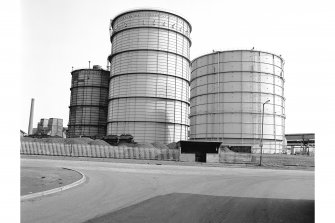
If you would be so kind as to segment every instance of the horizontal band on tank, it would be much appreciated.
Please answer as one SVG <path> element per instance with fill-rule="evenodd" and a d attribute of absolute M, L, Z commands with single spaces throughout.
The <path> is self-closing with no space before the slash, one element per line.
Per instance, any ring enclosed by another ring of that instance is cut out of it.
<path fill-rule="evenodd" d="M 244 135 L 248 135 L 247 134 L 251 135 L 255 135 L 256 136 L 261 135 L 261 133 L 249 133 L 233 132 L 223 132 L 219 133 L 198 133 L 194 134 L 194 133 L 190 135 L 202 134 L 206 134 L 210 135 L 217 134 L 223 135 L 221 134 L 227 134 L 242 135 L 240 134 Z M 281 134 L 271 134 L 263 133 L 264 136 L 284 136 Z M 250 138 L 245 138 L 243 137 L 243 139 L 250 139 Z M 241 138 L 242 138 L 242 137 L 238 137 Z M 251 138 L 251 140 L 252 139 L 254 138 Z"/>
<path fill-rule="evenodd" d="M 105 86 L 97 85 L 81 85 L 77 86 L 73 86 L 69 89 L 71 90 L 75 88 L 82 88 L 87 87 L 98 88 L 105 89 L 109 89 L 108 84 L 105 88 Z"/>
<path fill-rule="evenodd" d="M 71 75 L 73 75 L 73 73 L 76 73 L 82 71 L 91 71 L 89 72 L 94 71 L 96 73 L 101 73 L 101 74 L 105 73 L 109 73 L 109 72 L 108 70 L 100 69 L 86 68 L 82 69 L 78 69 L 71 71 Z"/>
<path fill-rule="evenodd" d="M 128 50 L 122 51 L 112 54 L 108 57 L 109 62 L 111 63 L 112 58 L 117 55 L 123 53 L 129 52 L 140 51 L 146 51 L 163 52 L 173 54 L 179 56 L 183 58 L 189 62 L 189 66 L 191 64 L 190 60 L 186 57 L 182 55 L 172 52 L 164 50 L 150 49 L 136 49 L 132 50 Z"/>
<path fill-rule="evenodd" d="M 119 14 L 115 16 L 111 23 L 111 25 L 114 29 L 114 24 L 117 19 L 122 16 L 126 14 L 128 14 L 136 12 L 143 12 L 150 11 L 163 13 L 172 15 L 177 17 L 183 20 L 188 24 L 190 29 L 190 34 L 192 31 L 192 27 L 190 23 L 186 19 L 181 16 L 180 16 L 175 13 L 170 12 L 158 9 L 146 9 L 140 8 L 142 9 L 138 9 L 128 10 Z"/>
<path fill-rule="evenodd" d="M 211 55 L 214 55 L 220 53 L 218 54 L 229 52 L 248 52 L 265 53 L 270 55 L 275 56 L 281 59 L 283 63 L 285 63 L 284 59 L 280 56 L 276 54 L 264 51 L 254 50 L 229 50 L 225 51 L 217 51 L 210 53 L 202 55 L 197 57 L 192 60 L 192 63 L 196 60 L 203 57 Z"/>
<path fill-rule="evenodd" d="M 223 72 L 219 72 L 219 74 L 230 73 L 256 73 L 265 74 L 281 78 L 283 81 L 284 84 L 285 80 L 282 76 L 279 76 L 272 73 L 265 72 L 253 71 L 225 71 Z M 192 71 L 191 73 L 191 82 L 196 79 L 202 77 L 210 75 L 218 75 L 218 72 L 208 73 L 192 78 Z"/>
<path fill-rule="evenodd" d="M 276 64 L 263 62 L 253 61 L 245 61 L 239 60 L 237 61 L 223 61 L 225 62 L 220 61 L 219 64 L 234 63 L 249 63 L 262 64 L 271 65 L 275 66 L 283 71 L 283 67 L 277 66 Z M 219 63 L 215 62 L 217 63 L 209 63 L 202 66 L 196 67 L 196 69 L 192 69 L 192 73 L 195 70 L 211 65 L 216 65 Z"/>
<path fill-rule="evenodd" d="M 169 98 L 162 97 L 158 97 L 142 96 L 128 96 L 126 97 L 117 97 L 109 98 L 108 101 L 116 100 L 120 99 L 135 98 L 141 98 L 145 99 L 146 98 L 155 99 L 159 99 L 173 101 L 177 101 L 182 102 L 186 104 L 190 105 L 190 102 L 177 99 Z"/>
<path fill-rule="evenodd" d="M 220 81 L 219 83 L 217 82 L 213 83 L 209 83 L 205 84 L 197 85 L 195 87 L 189 88 L 192 90 L 199 87 L 211 85 L 215 85 L 227 83 L 251 83 L 264 84 L 268 84 L 272 86 L 276 86 L 280 88 L 284 89 L 283 85 L 279 85 L 271 83 L 264 82 L 252 81 Z"/>
<path fill-rule="evenodd" d="M 271 93 L 262 92 L 248 91 L 234 91 L 224 92 L 220 91 L 220 92 L 207 93 L 201 94 L 191 97 L 190 96 L 190 100 L 191 100 L 197 97 L 207 95 L 218 94 L 222 93 L 220 94 L 229 93 L 249 93 L 262 94 L 266 94 L 274 96 L 277 96 L 283 99 L 283 101 L 287 100 L 283 96 Z M 231 102 L 234 103 L 243 103 L 241 102 Z M 226 103 L 228 103 L 227 101 Z M 191 90 L 192 92 L 192 89 Z"/>
<path fill-rule="evenodd" d="M 134 29 L 149 28 L 160 29 L 164 30 L 171 31 L 173 32 L 181 35 L 187 39 L 190 45 L 188 46 L 191 47 L 192 43 L 191 39 L 189 37 L 182 33 L 175 30 L 157 26 L 134 26 L 136 27 L 131 27 L 123 29 L 117 31 L 113 31 L 112 35 L 110 36 L 110 40 L 112 44 L 113 37 L 117 34 L 122 32 L 123 31 Z"/>
<path fill-rule="evenodd" d="M 106 124 L 68 124 L 68 127 L 75 126 L 83 126 L 98 127 L 105 127 L 108 125 Z"/>
<path fill-rule="evenodd" d="M 242 112 L 207 112 L 194 114 L 193 112 L 193 114 L 191 113 L 189 114 L 189 118 L 200 116 L 207 115 L 224 114 L 249 114 L 260 115 L 263 113 L 261 112 L 246 112 L 240 111 Z M 286 116 L 287 115 L 282 114 L 272 113 L 264 113 L 264 115 L 274 116 L 278 116 L 284 118 L 285 120 Z"/>
<path fill-rule="evenodd" d="M 237 104 L 235 103 L 240 104 L 244 104 L 246 103 L 251 104 L 255 104 L 260 105 L 263 103 L 259 102 L 260 103 L 254 102 L 224 102 L 220 103 L 221 104 L 225 103 L 226 104 Z M 218 104 L 217 102 L 213 102 L 215 103 L 210 103 L 194 105 L 191 106 L 191 109 L 195 109 L 193 108 L 203 105 L 211 105 Z M 251 112 L 243 111 L 235 112 L 237 111 L 234 111 L 230 112 L 222 112 L 225 113 L 245 113 L 256 114 L 259 112 Z M 220 112 L 208 112 L 204 113 L 199 113 L 201 114 L 216 113 L 214 114 L 218 113 L 222 113 Z M 276 107 L 284 108 L 284 106 L 275 104 L 271 104 L 276 106 L 278 106 Z M 268 114 L 270 114 L 269 112 Z"/>
<path fill-rule="evenodd" d="M 222 101 L 220 102 L 205 103 L 199 104 L 194 105 L 194 104 L 190 107 L 192 108 L 202 105 L 211 105 L 220 103 L 220 104 L 224 103 L 228 104 L 232 103 L 233 104 L 239 103 L 237 104 L 255 104 L 260 105 L 263 103 L 261 102 L 246 102 L 238 101 L 234 102 L 230 101 Z M 268 103 L 266 104 L 278 106 L 279 107 L 283 108 L 285 107 L 279 104 Z"/>
<path fill-rule="evenodd" d="M 225 138 L 227 137 L 223 138 L 194 138 L 190 137 L 190 140 L 204 140 L 204 141 L 208 140 L 215 141 L 219 140 L 219 142 L 222 140 L 234 140 L 238 139 L 245 140 L 250 140 L 259 139 L 257 138 Z M 263 137 L 263 142 L 266 141 L 272 141 L 283 142 L 283 140 L 277 139 L 264 139 Z M 279 135 L 277 136 L 281 136 L 283 135 Z M 240 133 L 239 133 L 237 134 L 242 134 Z M 229 144 L 228 142 L 227 144 Z M 232 144 L 231 142 L 230 144 Z"/>
<path fill-rule="evenodd" d="M 125 121 L 121 120 L 123 121 L 107 121 L 107 124 L 116 123 L 124 123 L 122 122 L 131 123 L 152 123 L 167 124 L 178 125 L 185 126 L 189 127 L 190 126 L 185 124 L 179 123 L 169 122 L 165 122 L 149 121 Z"/>
<path fill-rule="evenodd" d="M 108 105 L 84 105 L 80 104 L 82 105 L 70 105 L 69 108 L 78 107 L 97 107 L 104 108 L 108 108 Z"/>
<path fill-rule="evenodd" d="M 108 78 L 110 79 L 110 80 L 114 78 L 115 77 L 123 76 L 126 75 L 130 75 L 149 74 L 157 75 L 168 76 L 177 78 L 183 80 L 189 84 L 190 84 L 190 81 L 182 77 L 177 76 L 169 74 L 162 73 L 158 73 L 146 72 L 147 73 L 141 72 L 137 72 L 139 73 L 125 73 L 114 75 Z"/>
<path fill-rule="evenodd" d="M 237 121 L 233 122 L 229 122 L 226 121 L 222 122 L 208 122 L 204 123 L 190 124 L 190 125 L 194 127 L 199 126 L 211 124 L 210 125 L 216 124 L 218 125 L 233 124 L 240 124 L 242 128 L 243 125 L 261 125 L 261 123 L 257 122 L 239 122 Z M 284 127 L 285 125 L 276 124 L 274 123 L 268 124 L 270 123 L 264 123 L 264 125 L 271 126 L 275 126 Z"/>

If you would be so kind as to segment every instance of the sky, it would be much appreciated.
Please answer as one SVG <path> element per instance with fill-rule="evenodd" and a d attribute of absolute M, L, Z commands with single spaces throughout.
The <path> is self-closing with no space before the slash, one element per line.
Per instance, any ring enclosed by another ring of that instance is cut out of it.
<path fill-rule="evenodd" d="M 232 1 L 220 0 L 195 1 L 183 0 L 153 1 L 147 0 L 121 0 L 23 0 L 21 4 L 21 44 L 20 111 L 20 129 L 27 131 L 29 121 L 30 99 L 35 97 L 34 128 L 41 118 L 62 118 L 65 127 L 67 126 L 69 115 L 71 72 L 72 68 L 87 68 L 89 62 L 107 67 L 107 58 L 111 50 L 111 44 L 109 38 L 109 21 L 120 12 L 136 8 L 158 8 L 176 13 L 187 19 L 192 25 L 192 34 L 191 59 L 216 50 L 252 49 L 266 51 L 281 55 L 284 59 L 286 110 L 286 133 L 315 133 L 318 121 L 328 122 L 326 118 L 315 114 L 319 112 L 320 108 L 313 106 L 313 102 L 321 100 L 315 86 L 327 85 L 334 74 L 333 70 L 327 68 L 324 64 L 333 64 L 335 29 L 335 20 L 330 2 L 314 1 L 278 1 L 260 0 L 246 1 L 236 0 Z M 334 103 L 330 109 L 335 108 Z"/>

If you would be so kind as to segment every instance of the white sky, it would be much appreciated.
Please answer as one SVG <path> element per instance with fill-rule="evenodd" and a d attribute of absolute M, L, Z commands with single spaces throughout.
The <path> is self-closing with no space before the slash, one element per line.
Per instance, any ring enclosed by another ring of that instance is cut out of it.
<path fill-rule="evenodd" d="M 324 64 L 333 63 L 335 32 L 334 8 L 330 3 L 319 1 L 263 1 L 217 0 L 195 1 L 170 0 L 164 1 L 132 0 L 25 0 L 21 3 L 21 36 L 22 64 L 21 79 L 20 128 L 27 132 L 29 119 L 30 103 L 31 98 L 35 98 L 34 128 L 41 118 L 62 118 L 67 127 L 69 114 L 71 74 L 71 67 L 78 68 L 88 67 L 88 61 L 106 67 L 111 45 L 109 38 L 109 22 L 115 15 L 126 10 L 141 7 L 153 7 L 175 12 L 186 18 L 192 25 L 192 34 L 191 59 L 214 50 L 252 49 L 268 51 L 282 56 L 285 60 L 286 129 L 286 133 L 316 132 L 316 123 L 322 121 L 327 122 L 326 117 L 315 115 L 321 109 L 312 105 L 320 99 L 314 86 L 326 84 L 334 74 L 334 70 L 328 69 Z"/>

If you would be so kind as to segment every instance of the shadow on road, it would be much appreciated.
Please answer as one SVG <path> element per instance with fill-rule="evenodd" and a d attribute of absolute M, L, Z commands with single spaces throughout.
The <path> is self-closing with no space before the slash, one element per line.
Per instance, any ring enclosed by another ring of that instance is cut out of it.
<path fill-rule="evenodd" d="M 305 223 L 314 222 L 314 200 L 273 199 L 265 198 L 249 198 L 225 196 L 214 196 L 183 193 L 173 193 L 168 195 L 159 196 L 149 199 L 137 204 L 124 208 L 120 210 L 108 213 L 85 222 L 85 223 L 130 222 L 134 223 L 139 222 L 153 223 L 162 222 L 217 222 L 253 222 L 257 223 L 278 222 L 293 223 L 301 222 Z"/>

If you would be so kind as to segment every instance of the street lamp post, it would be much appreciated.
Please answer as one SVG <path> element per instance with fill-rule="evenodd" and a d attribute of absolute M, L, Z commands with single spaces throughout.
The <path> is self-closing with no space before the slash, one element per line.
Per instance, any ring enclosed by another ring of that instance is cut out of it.
<path fill-rule="evenodd" d="M 263 145 L 263 133 L 264 117 L 264 108 L 266 103 L 270 102 L 270 100 L 268 100 L 263 103 L 262 115 L 261 130 L 261 136 L 260 145 L 261 151 L 260 160 L 260 164 L 258 165 L 262 166 L 262 159 L 263 149 L 262 151 Z"/>

